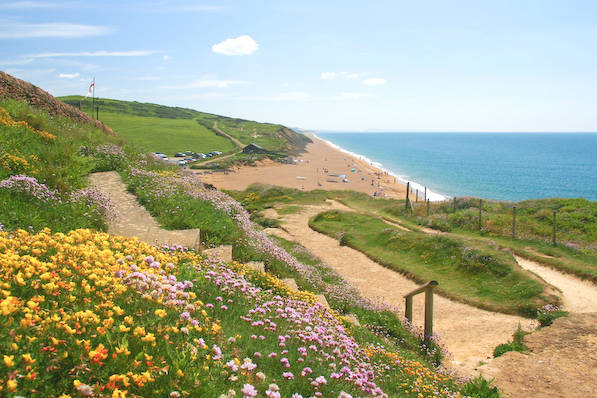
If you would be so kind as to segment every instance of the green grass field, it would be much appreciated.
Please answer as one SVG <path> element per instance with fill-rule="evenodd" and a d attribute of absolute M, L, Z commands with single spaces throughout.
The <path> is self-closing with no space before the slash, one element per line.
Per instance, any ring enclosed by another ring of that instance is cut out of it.
<path fill-rule="evenodd" d="M 245 144 L 255 143 L 268 150 L 285 153 L 299 153 L 310 140 L 306 137 L 280 125 L 233 118 L 201 112 L 192 109 L 137 102 L 100 98 L 96 98 L 95 104 L 99 109 L 99 119 L 109 126 L 129 142 L 149 151 L 162 152 L 170 156 L 179 151 L 209 152 L 214 151 L 227 152 L 238 147 L 226 137 L 219 134 L 218 129 Z M 67 96 L 58 98 L 92 115 L 92 100 L 77 96 Z M 227 162 L 243 162 L 243 157 L 234 157 Z"/>
<path fill-rule="evenodd" d="M 234 144 L 226 138 L 217 135 L 192 119 L 174 119 L 155 117 L 148 117 L 109 112 L 102 112 L 99 119 L 128 141 L 153 152 L 161 152 L 172 157 L 176 152 L 189 151 L 205 153 L 215 151 L 225 152 L 235 148 Z"/>

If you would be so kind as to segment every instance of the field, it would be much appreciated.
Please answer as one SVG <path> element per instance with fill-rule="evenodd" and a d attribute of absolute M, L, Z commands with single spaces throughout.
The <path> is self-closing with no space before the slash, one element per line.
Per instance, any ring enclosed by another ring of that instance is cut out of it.
<path fill-rule="evenodd" d="M 238 146 L 222 133 L 230 135 L 244 145 L 255 143 L 268 150 L 285 153 L 296 153 L 303 149 L 309 139 L 280 125 L 231 118 L 197 111 L 191 109 L 144 103 L 97 98 L 95 102 L 99 110 L 99 119 L 111 127 L 129 142 L 149 151 L 162 152 L 170 156 L 177 152 L 188 150 L 204 153 L 214 151 L 229 152 Z M 69 96 L 59 98 L 65 102 L 77 107 L 81 104 L 81 110 L 91 114 L 92 102 L 89 98 L 85 100 L 80 96 Z"/>

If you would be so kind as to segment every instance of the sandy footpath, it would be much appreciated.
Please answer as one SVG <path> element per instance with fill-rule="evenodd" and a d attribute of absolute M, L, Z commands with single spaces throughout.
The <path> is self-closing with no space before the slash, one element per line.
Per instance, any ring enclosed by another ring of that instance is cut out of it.
<path fill-rule="evenodd" d="M 307 190 L 323 189 L 328 190 L 352 190 L 366 193 L 372 195 L 377 192 L 383 197 L 405 198 L 406 186 L 398 181 L 392 176 L 362 160 L 347 154 L 331 146 L 324 141 L 317 138 L 311 134 L 306 134 L 314 141 L 306 146 L 306 153 L 297 157 L 298 161 L 294 164 L 282 164 L 271 161 L 260 162 L 257 167 L 251 166 L 236 167 L 231 173 L 215 172 L 210 174 L 200 170 L 196 171 L 203 182 L 210 183 L 220 189 L 245 190 L 251 183 L 260 183 Z M 344 182 L 340 175 L 345 175 L 348 182 Z"/>
<path fill-rule="evenodd" d="M 294 240 L 306 247 L 341 275 L 364 296 L 375 301 L 378 300 L 404 308 L 403 295 L 416 288 L 417 284 L 404 276 L 373 261 L 362 253 L 346 246 L 340 246 L 337 240 L 312 230 L 308 224 L 309 218 L 323 211 L 333 209 L 350 210 L 338 202 L 330 201 L 331 206 L 307 206 L 299 213 L 284 215 L 283 231 L 279 233 L 280 229 L 269 229 L 268 232 Z M 485 361 L 492 357 L 494 348 L 499 344 L 509 341 L 519 324 L 526 330 L 532 330 L 537 322 L 517 316 L 491 312 L 434 295 L 434 328 L 453 355 L 452 367 L 464 374 L 473 374 L 481 361 Z M 414 324 L 423 325 L 424 301 L 423 295 L 417 295 L 414 300 Z M 272 212 L 276 210 L 267 209 Z"/>

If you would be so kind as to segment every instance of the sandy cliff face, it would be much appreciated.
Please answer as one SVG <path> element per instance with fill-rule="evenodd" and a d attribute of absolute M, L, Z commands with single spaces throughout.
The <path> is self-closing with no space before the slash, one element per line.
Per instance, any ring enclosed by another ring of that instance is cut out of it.
<path fill-rule="evenodd" d="M 0 98 L 9 98 L 27 101 L 31 106 L 48 111 L 51 115 L 56 116 L 67 117 L 78 122 L 94 124 L 97 127 L 102 129 L 107 133 L 113 135 L 117 134 L 113 130 L 101 122 L 94 119 L 74 107 L 63 102 L 57 99 L 47 92 L 38 87 L 0 71 Z"/>

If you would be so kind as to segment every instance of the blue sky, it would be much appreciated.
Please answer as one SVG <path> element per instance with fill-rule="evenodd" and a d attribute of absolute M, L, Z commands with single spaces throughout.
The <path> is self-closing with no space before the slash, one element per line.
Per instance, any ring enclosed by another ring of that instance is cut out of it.
<path fill-rule="evenodd" d="M 86 94 L 91 78 L 96 77 L 96 96 L 193 108 L 197 110 L 312 129 L 430 131 L 597 131 L 597 2 L 593 1 L 385 1 L 106 1 L 101 2 L 0 0 L 0 69 L 39 86 L 55 95 Z"/>

